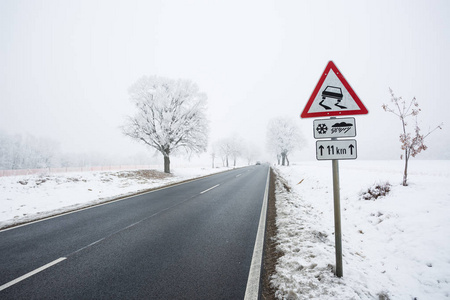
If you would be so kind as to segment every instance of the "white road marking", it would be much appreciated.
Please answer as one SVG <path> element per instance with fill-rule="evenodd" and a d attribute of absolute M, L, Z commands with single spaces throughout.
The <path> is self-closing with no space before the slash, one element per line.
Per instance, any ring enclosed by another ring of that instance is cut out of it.
<path fill-rule="evenodd" d="M 242 175 L 242 173 L 237 175 L 236 174 L 236 178 Z"/>
<path fill-rule="evenodd" d="M 244 300 L 257 300 L 259 296 L 259 292 L 262 261 L 264 242 L 264 237 L 266 222 L 268 196 L 270 173 L 270 167 L 267 176 L 266 186 L 264 195 L 263 204 L 261 211 L 257 234 L 249 273 L 246 289 L 245 293 Z"/>
<path fill-rule="evenodd" d="M 107 238 L 105 237 L 103 238 L 102 238 L 92 243 L 77 250 L 73 252 L 66 256 L 70 256 L 86 249 L 90 247 L 95 245 L 96 244 L 101 242 Z"/>
<path fill-rule="evenodd" d="M 208 189 L 201 192 L 200 194 L 203 194 L 219 186 L 221 184 L 218 184 Z"/>
<path fill-rule="evenodd" d="M 0 287 L 0 291 L 1 291 L 26 279 L 54 265 L 59 263 L 60 262 L 65 260 L 67 258 L 65 257 L 61 257 L 45 265 L 26 274 L 1 286 Z"/>

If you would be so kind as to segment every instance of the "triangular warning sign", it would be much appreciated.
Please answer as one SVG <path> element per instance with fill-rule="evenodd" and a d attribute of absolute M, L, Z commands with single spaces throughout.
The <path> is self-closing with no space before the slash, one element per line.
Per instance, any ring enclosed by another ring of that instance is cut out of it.
<path fill-rule="evenodd" d="M 301 118 L 348 115 L 366 114 L 369 112 L 345 79 L 334 63 L 331 60 L 327 65 L 321 77 L 310 98 L 301 114 Z"/>

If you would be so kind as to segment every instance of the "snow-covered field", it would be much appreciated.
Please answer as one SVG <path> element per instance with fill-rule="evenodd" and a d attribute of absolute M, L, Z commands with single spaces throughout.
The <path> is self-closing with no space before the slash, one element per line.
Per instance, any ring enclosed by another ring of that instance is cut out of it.
<path fill-rule="evenodd" d="M 282 181 L 278 182 L 277 200 L 278 249 L 284 253 L 277 266 L 277 273 L 271 282 L 276 286 L 278 298 L 302 299 L 450 299 L 450 161 L 435 161 L 411 160 L 408 187 L 401 186 L 403 161 L 340 161 L 341 202 L 344 275 L 342 279 L 335 277 L 332 270 L 335 263 L 333 199 L 331 169 L 331 162 L 303 162 L 287 167 L 278 167 L 277 170 L 292 188 L 290 192 L 282 191 Z M 174 170 L 174 175 L 167 176 L 159 172 L 94 172 L 4 177 L 0 177 L 0 228 L 113 199 L 120 195 L 125 195 L 183 180 L 225 170 L 205 168 L 182 168 Z M 372 200 L 364 200 L 363 196 L 370 187 L 387 182 L 391 184 L 391 191 L 387 196 Z"/>
<path fill-rule="evenodd" d="M 333 198 L 331 161 L 297 163 L 290 167 L 278 167 L 278 171 L 292 189 L 290 193 L 282 190 L 283 183 L 278 182 L 277 203 L 278 247 L 284 254 L 279 260 L 272 283 L 276 286 L 278 298 L 297 299 L 450 299 L 450 161 L 412 160 L 409 165 L 409 187 L 401 186 L 403 166 L 403 161 L 340 161 L 341 208 L 343 252 L 343 278 L 336 278 L 332 272 L 335 263 Z M 364 200 L 362 195 L 366 194 L 369 188 L 387 182 L 393 186 L 387 196 L 371 200 Z"/>
<path fill-rule="evenodd" d="M 172 183 L 227 170 L 227 168 L 216 168 L 184 167 L 172 170 L 173 175 L 168 175 L 154 170 L 140 171 L 97 172 L 70 173 L 47 175 L 29 175 L 5 177 L 0 177 L 0 228 L 37 219 L 75 209 L 107 201 L 118 197 L 132 194 L 141 191 L 166 185 Z"/>

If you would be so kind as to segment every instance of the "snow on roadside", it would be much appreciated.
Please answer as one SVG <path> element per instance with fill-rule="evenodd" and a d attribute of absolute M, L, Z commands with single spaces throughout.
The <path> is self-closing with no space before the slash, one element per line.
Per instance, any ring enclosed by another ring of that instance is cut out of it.
<path fill-rule="evenodd" d="M 272 283 L 277 289 L 277 298 L 283 299 L 448 299 L 450 295 L 450 186 L 450 161 L 426 161 L 412 160 L 410 166 L 408 187 L 401 186 L 402 161 L 340 161 L 341 205 L 344 277 L 338 278 L 332 273 L 335 263 L 334 236 L 334 222 L 331 162 L 305 162 L 289 167 L 281 167 L 276 170 L 287 182 L 277 181 L 277 203 L 278 249 L 284 254 L 278 262 Z M 391 183 L 391 191 L 387 196 L 372 200 L 364 200 L 362 196 L 372 187 L 387 182 Z M 292 187 L 290 193 L 284 189 L 284 185 Z"/>
<path fill-rule="evenodd" d="M 107 201 L 119 197 L 181 181 L 227 170 L 227 168 L 213 168 L 185 167 L 183 168 L 175 168 L 172 175 L 167 175 L 161 172 L 150 170 L 133 171 L 68 173 L 53 175 L 31 175 L 4 177 L 0 177 L 0 228 L 33 220 L 75 209 Z"/>

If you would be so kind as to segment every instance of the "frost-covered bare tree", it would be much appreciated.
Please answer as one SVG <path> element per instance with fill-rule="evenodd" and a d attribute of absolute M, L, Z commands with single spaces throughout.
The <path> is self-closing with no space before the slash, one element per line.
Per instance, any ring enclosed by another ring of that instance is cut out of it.
<path fill-rule="evenodd" d="M 229 159 L 233 159 L 233 166 L 236 166 L 237 158 L 242 155 L 243 149 L 243 142 L 241 138 L 237 136 L 233 136 L 221 139 L 216 142 L 215 146 L 219 155 L 221 156 L 224 166 L 229 167 Z"/>
<path fill-rule="evenodd" d="M 293 120 L 288 118 L 282 117 L 278 117 L 270 120 L 267 129 L 267 140 L 266 140 L 269 151 L 281 158 L 281 165 L 289 165 L 289 161 L 288 156 L 291 152 L 302 147 L 303 139 L 300 130 Z"/>
<path fill-rule="evenodd" d="M 229 165 L 229 159 L 231 155 L 232 151 L 230 144 L 228 143 L 228 139 L 224 138 L 219 140 L 215 143 L 216 150 L 219 156 L 221 157 L 222 161 L 222 165 L 228 167 Z"/>
<path fill-rule="evenodd" d="M 408 163 L 411 156 L 414 157 L 422 151 L 426 150 L 428 148 L 424 143 L 425 138 L 429 136 L 434 131 L 438 129 L 442 129 L 443 123 L 430 130 L 425 134 L 420 134 L 417 117 L 421 110 L 415 97 L 408 103 L 400 97 L 395 96 L 393 91 L 390 87 L 389 89 L 391 96 L 391 101 L 395 108 L 391 108 L 387 105 L 383 103 L 382 107 L 386 112 L 390 112 L 399 117 L 402 125 L 402 132 L 400 135 L 401 149 L 404 150 L 404 155 L 401 155 L 400 159 L 405 159 L 403 178 L 402 186 L 407 186 L 408 167 Z M 413 129 L 414 133 L 408 132 L 408 127 L 407 118 L 414 118 L 415 123 Z"/>
<path fill-rule="evenodd" d="M 245 147 L 243 155 L 244 155 L 247 161 L 248 165 L 255 161 L 260 154 L 260 150 L 259 149 L 255 144 L 251 143 L 247 143 L 246 147 Z"/>
<path fill-rule="evenodd" d="M 122 128 L 125 135 L 142 142 L 160 152 L 164 158 L 164 172 L 170 173 L 170 155 L 183 148 L 189 153 L 198 153 L 206 151 L 208 136 L 208 124 L 205 112 L 207 96 L 200 92 L 197 85 L 187 80 L 176 80 L 154 76 L 144 76 L 129 88 L 130 98 L 137 110 L 134 116 L 130 116 Z"/>
<path fill-rule="evenodd" d="M 241 137 L 234 135 L 232 137 L 228 138 L 228 143 L 230 147 L 231 152 L 231 156 L 233 159 L 233 164 L 234 168 L 236 166 L 237 158 L 241 156 L 242 156 L 244 149 L 244 143 Z"/>
<path fill-rule="evenodd" d="M 215 160 L 217 153 L 217 149 L 215 144 L 214 143 L 211 147 L 210 154 L 212 161 L 212 167 L 214 170 L 215 166 Z"/>

